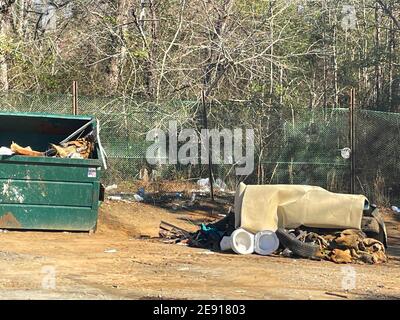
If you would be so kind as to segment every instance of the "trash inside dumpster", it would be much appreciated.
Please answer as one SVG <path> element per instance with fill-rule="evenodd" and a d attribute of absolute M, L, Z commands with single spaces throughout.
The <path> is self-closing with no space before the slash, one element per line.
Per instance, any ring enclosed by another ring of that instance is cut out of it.
<path fill-rule="evenodd" d="M 86 116 L 79 116 L 15 113 L 0 113 L 0 146 L 3 151 L 0 155 L 0 228 L 11 229 L 89 231 L 95 230 L 97 223 L 100 194 L 100 180 L 102 169 L 106 169 L 105 155 L 101 145 L 98 133 L 98 123 L 94 118 Z"/>

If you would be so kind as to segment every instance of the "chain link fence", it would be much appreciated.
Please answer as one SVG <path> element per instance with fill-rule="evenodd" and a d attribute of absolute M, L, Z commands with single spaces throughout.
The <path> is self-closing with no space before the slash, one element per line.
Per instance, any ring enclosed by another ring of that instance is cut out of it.
<path fill-rule="evenodd" d="M 335 192 L 350 193 L 351 160 L 341 157 L 341 149 L 351 146 L 350 136 L 349 113 L 348 108 L 324 109 L 294 108 L 272 108 L 261 102 L 215 102 L 207 105 L 208 128 L 221 129 L 254 129 L 254 171 L 246 176 L 235 175 L 236 164 L 212 164 L 213 180 L 223 182 L 225 189 L 234 190 L 236 185 L 241 181 L 251 184 L 304 184 L 317 185 Z M 105 184 L 124 182 L 137 182 L 141 177 L 141 170 L 146 168 L 150 175 L 151 183 L 156 184 L 161 181 L 182 182 L 194 187 L 198 179 L 208 177 L 208 165 L 197 165 L 167 164 L 159 166 L 150 166 L 146 159 L 146 149 L 153 143 L 146 140 L 146 135 L 151 129 L 158 128 L 167 132 L 171 121 L 177 121 L 178 132 L 185 128 L 194 128 L 199 134 L 204 127 L 204 116 L 202 103 L 194 101 L 173 101 L 158 106 L 154 104 L 127 97 L 94 97 L 80 96 L 78 100 L 78 109 L 80 114 L 95 115 L 100 121 L 102 143 L 108 155 L 109 168 L 104 176 Z M 356 183 L 355 192 L 365 194 L 371 201 L 385 205 L 400 202 L 400 156 L 398 140 L 400 133 L 400 114 L 356 109 L 355 114 L 356 137 L 354 154 Z M 0 94 L 0 111 L 37 112 L 60 114 L 72 113 L 72 96 L 67 94 L 59 95 L 52 95 L 21 93 Z M 172 183 L 167 191 L 178 191 L 182 184 Z M 179 142 L 180 147 L 185 142 Z"/>

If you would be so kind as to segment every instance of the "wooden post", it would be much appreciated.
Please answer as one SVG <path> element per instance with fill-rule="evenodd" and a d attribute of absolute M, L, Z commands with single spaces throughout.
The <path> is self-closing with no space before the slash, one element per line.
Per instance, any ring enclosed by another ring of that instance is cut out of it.
<path fill-rule="evenodd" d="M 209 176 L 210 188 L 210 192 L 211 200 L 214 201 L 213 179 L 212 166 L 212 159 L 210 150 L 210 146 L 209 144 L 208 153 L 208 166 Z M 207 108 L 206 105 L 206 99 L 205 92 L 206 91 L 202 90 L 202 97 L 203 117 L 203 125 L 205 129 L 208 129 Z M 209 139 L 208 132 L 206 135 L 206 139 Z"/>
<path fill-rule="evenodd" d="M 77 115 L 78 113 L 78 86 L 77 81 L 73 81 L 72 88 L 72 107 L 73 115 Z"/>

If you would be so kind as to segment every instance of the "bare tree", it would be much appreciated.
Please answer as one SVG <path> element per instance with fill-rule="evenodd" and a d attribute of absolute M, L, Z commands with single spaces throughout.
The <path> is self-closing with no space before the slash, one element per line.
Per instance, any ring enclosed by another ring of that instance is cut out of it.
<path fill-rule="evenodd" d="M 15 2 L 15 0 L 7 0 L 5 1 L 0 1 L 0 19 L 1 17 L 0 26 L 0 46 L 1 44 L 0 51 L 0 82 L 2 86 L 2 91 L 9 91 L 9 86 L 8 57 L 7 55 L 11 24 L 11 15 L 10 13 L 11 7 Z"/>

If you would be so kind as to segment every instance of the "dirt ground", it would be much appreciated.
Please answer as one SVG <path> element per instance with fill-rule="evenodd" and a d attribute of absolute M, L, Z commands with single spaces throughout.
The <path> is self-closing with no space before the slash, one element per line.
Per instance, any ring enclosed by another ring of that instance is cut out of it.
<path fill-rule="evenodd" d="M 193 248 L 182 245 L 166 244 L 151 237 L 157 237 L 160 220 L 166 221 L 189 230 L 195 231 L 199 223 L 212 221 L 227 210 L 226 206 L 217 206 L 204 212 L 176 211 L 147 204 L 105 201 L 101 206 L 98 231 L 94 234 L 56 232 L 25 232 L 9 231 L 0 233 L 0 299 L 282 299 L 400 299 L 400 218 L 389 211 L 384 212 L 390 238 L 389 263 L 381 265 L 351 265 L 355 273 L 353 289 L 346 291 L 342 289 L 342 283 L 347 280 L 344 266 L 329 262 L 256 255 L 242 256 L 231 253 L 215 253 L 207 250 Z"/>

